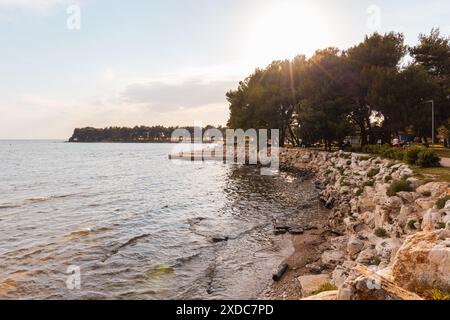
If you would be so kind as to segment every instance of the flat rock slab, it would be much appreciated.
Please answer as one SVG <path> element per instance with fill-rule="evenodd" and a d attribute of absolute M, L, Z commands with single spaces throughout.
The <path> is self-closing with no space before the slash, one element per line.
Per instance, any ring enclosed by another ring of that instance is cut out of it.
<path fill-rule="evenodd" d="M 320 293 L 316 295 L 301 299 L 304 300 L 330 300 L 328 301 L 337 300 L 338 290 L 333 290 L 335 291 L 328 291 Z"/>
<path fill-rule="evenodd" d="M 302 293 L 303 297 L 307 297 L 312 295 L 314 291 L 319 290 L 320 286 L 331 281 L 331 279 L 330 275 L 326 274 L 320 274 L 318 275 L 307 275 L 298 277 L 297 279 L 300 283 L 302 289 Z"/>

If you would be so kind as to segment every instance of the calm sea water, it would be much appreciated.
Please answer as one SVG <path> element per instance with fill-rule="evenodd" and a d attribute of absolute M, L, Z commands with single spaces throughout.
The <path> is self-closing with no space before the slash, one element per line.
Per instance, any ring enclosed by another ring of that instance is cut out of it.
<path fill-rule="evenodd" d="M 273 270 L 292 250 L 287 239 L 272 236 L 273 220 L 282 217 L 309 218 L 300 208 L 317 196 L 310 186 L 291 176 L 283 174 L 273 177 L 264 177 L 254 168 L 212 162 L 195 163 L 167 160 L 173 144 L 70 144 L 59 141 L 0 141 L 0 299 L 138 299 L 255 298 L 267 285 Z M 80 288 L 67 286 L 68 274 L 74 267 L 80 270 Z M 230 237 L 226 242 L 214 243 L 211 238 L 217 235 Z"/>

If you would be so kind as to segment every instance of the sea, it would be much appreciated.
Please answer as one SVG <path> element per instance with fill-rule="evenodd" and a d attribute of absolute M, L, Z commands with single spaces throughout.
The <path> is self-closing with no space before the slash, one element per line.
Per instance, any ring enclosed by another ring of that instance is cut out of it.
<path fill-rule="evenodd" d="M 271 282 L 271 276 L 281 262 L 294 251 L 289 235 L 274 235 L 274 224 L 281 219 L 296 221 L 308 221 L 312 213 L 303 209 L 317 200 L 317 193 L 311 182 L 293 174 L 281 172 L 273 176 L 263 176 L 256 167 L 210 161 L 200 162 L 169 160 L 168 156 L 174 148 L 174 144 L 68 143 L 62 140 L 16 141 L 2 140 L 0 144 L 0 299 L 258 299 Z"/>

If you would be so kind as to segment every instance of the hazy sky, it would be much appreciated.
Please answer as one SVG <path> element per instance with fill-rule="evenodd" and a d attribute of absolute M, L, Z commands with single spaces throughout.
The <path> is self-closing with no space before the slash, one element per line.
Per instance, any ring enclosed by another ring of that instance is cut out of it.
<path fill-rule="evenodd" d="M 405 33 L 408 44 L 415 44 L 419 33 L 428 33 L 432 27 L 440 27 L 443 33 L 450 34 L 450 0 L 398 0 L 394 1 L 336 0 L 134 0 L 0 0 L 0 139 L 25 138 L 68 138 L 75 127 L 121 125 L 193 125 L 195 120 L 207 124 L 225 124 L 228 116 L 228 108 L 224 93 L 237 87 L 239 81 L 259 66 L 263 67 L 275 59 L 289 58 L 301 53 L 311 55 L 315 49 L 331 46 L 346 48 L 360 42 L 365 35 L 374 31 L 400 31 Z M 80 20 L 77 14 L 75 3 L 80 9 Z"/>

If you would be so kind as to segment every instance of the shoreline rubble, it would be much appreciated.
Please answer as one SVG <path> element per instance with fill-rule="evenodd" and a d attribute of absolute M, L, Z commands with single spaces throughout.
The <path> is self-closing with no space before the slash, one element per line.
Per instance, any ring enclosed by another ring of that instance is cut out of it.
<path fill-rule="evenodd" d="M 341 152 L 330 153 L 303 149 L 283 149 L 280 155 L 281 168 L 291 172 L 305 172 L 313 177 L 313 184 L 320 193 L 320 199 L 329 211 L 328 224 L 313 231 L 298 235 L 296 251 L 290 259 L 288 272 L 280 283 L 274 283 L 266 296 L 277 299 L 342 300 L 418 300 L 429 298 L 428 293 L 433 290 L 448 294 L 450 287 L 450 201 L 441 209 L 435 204 L 450 194 L 450 185 L 445 182 L 431 181 L 415 176 L 408 165 L 373 156 Z M 297 276 L 300 271 L 303 278 L 319 287 L 329 277 L 330 288 L 337 286 L 338 290 L 317 293 L 314 287 L 303 290 Z M 406 181 L 413 191 L 399 191 L 393 196 L 387 195 L 391 181 Z M 314 261 L 301 261 L 308 254 Z M 302 254 L 299 250 L 305 250 L 309 253 Z M 286 288 L 293 288 L 290 294 Z"/>

